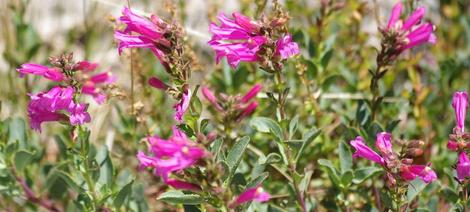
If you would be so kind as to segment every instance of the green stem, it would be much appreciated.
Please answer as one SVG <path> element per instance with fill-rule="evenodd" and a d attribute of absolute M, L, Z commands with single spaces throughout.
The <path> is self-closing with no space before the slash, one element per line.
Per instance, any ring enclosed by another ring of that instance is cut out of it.
<path fill-rule="evenodd" d="M 98 201 L 95 189 L 95 185 L 91 177 L 90 172 L 91 168 L 89 162 L 88 153 L 85 142 L 90 142 L 88 141 L 80 140 L 81 159 L 84 166 L 84 170 L 82 171 L 81 172 L 84 178 L 92 197 L 92 200 L 94 209 L 97 209 L 97 201 Z M 82 128 L 79 124 L 78 131 L 80 133 L 82 133 Z"/>
<path fill-rule="evenodd" d="M 283 85 L 281 73 L 281 71 L 276 71 L 275 74 L 275 79 L 276 89 L 278 92 L 278 96 L 277 103 L 278 111 L 280 115 L 280 121 L 284 120 L 286 116 L 285 111 L 285 101 L 283 95 L 283 90 L 282 92 L 283 86 L 281 85 Z"/>
<path fill-rule="evenodd" d="M 463 211 L 466 212 L 468 211 L 467 207 L 468 195 L 468 191 L 467 187 L 465 183 L 462 184 L 463 200 Z"/>

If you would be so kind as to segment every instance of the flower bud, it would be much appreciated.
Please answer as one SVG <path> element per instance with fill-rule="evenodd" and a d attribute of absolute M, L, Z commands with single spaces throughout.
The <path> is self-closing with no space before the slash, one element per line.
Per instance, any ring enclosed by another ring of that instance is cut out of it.
<path fill-rule="evenodd" d="M 388 173 L 387 172 L 386 179 L 387 177 L 386 181 L 386 185 L 388 188 L 392 188 L 396 186 L 396 180 L 392 174 Z"/>
<path fill-rule="evenodd" d="M 407 150 L 407 155 L 414 157 L 418 157 L 422 155 L 424 151 L 422 150 L 424 149 L 415 148 L 411 148 Z"/>
<path fill-rule="evenodd" d="M 425 142 L 421 140 L 411 140 L 408 144 L 408 148 L 420 148 L 424 146 Z"/>
<path fill-rule="evenodd" d="M 405 158 L 400 161 L 404 164 L 411 165 L 413 163 L 413 159 L 411 158 Z"/>

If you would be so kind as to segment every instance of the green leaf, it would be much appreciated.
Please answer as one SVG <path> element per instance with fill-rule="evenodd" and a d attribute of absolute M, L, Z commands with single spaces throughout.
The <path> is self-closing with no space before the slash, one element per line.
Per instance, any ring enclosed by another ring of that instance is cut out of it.
<path fill-rule="evenodd" d="M 458 199 L 459 201 L 459 196 L 457 192 L 456 192 L 452 189 L 448 187 L 447 187 L 441 190 L 441 192 L 442 196 L 448 201 L 452 203 L 457 203 Z"/>
<path fill-rule="evenodd" d="M 323 56 L 321 60 L 321 64 L 324 69 L 326 69 L 333 55 L 333 49 L 331 49 L 327 51 Z"/>
<path fill-rule="evenodd" d="M 183 192 L 175 190 L 171 190 L 164 193 L 160 195 L 157 199 L 157 200 L 161 200 L 172 204 L 178 204 L 195 205 L 199 204 L 204 203 L 204 201 L 202 197 L 196 194 L 184 194 Z"/>
<path fill-rule="evenodd" d="M 394 120 L 389 122 L 386 126 L 386 132 L 392 132 L 400 122 L 402 120 L 397 119 L 399 120 Z"/>
<path fill-rule="evenodd" d="M 278 140 L 282 142 L 284 139 L 282 128 L 280 127 L 278 123 L 271 119 L 263 117 L 254 117 L 256 118 L 252 118 L 250 122 L 250 126 L 260 132 L 267 133 L 272 133 Z"/>
<path fill-rule="evenodd" d="M 414 180 L 408 185 L 407 200 L 409 202 L 410 202 L 425 188 L 427 184 L 420 179 L 418 178 Z"/>
<path fill-rule="evenodd" d="M 352 154 L 349 148 L 348 149 L 348 145 L 343 142 L 340 142 L 339 145 L 339 154 L 341 173 L 343 174 L 347 171 L 351 170 L 352 166 Z"/>
<path fill-rule="evenodd" d="M 298 127 L 299 115 L 297 115 L 292 119 L 291 120 L 289 124 L 289 139 L 290 141 L 296 132 Z"/>
<path fill-rule="evenodd" d="M 314 140 L 314 139 L 320 135 L 321 131 L 322 130 L 320 130 L 313 129 L 308 132 L 305 134 L 303 139 L 304 141 L 296 156 L 295 162 L 297 163 L 301 156 L 302 156 L 303 152 L 307 146 L 311 144 Z"/>
<path fill-rule="evenodd" d="M 227 157 L 226 162 L 229 167 L 232 174 L 235 173 L 236 170 L 239 164 L 243 157 L 245 151 L 249 143 L 251 137 L 245 136 L 238 140 L 228 153 Z"/>
<path fill-rule="evenodd" d="M 269 172 L 264 172 L 262 173 L 247 183 L 245 187 L 248 188 L 254 187 L 258 185 L 259 184 L 260 184 L 269 176 Z"/>
<path fill-rule="evenodd" d="M 318 164 L 325 168 L 329 176 L 335 185 L 340 185 L 340 179 L 338 173 L 338 172 L 334 166 L 331 161 L 324 159 L 319 159 L 318 162 Z"/>
<path fill-rule="evenodd" d="M 345 188 L 349 187 L 352 181 L 353 181 L 354 175 L 352 171 L 353 170 L 348 170 L 343 173 L 342 172 L 341 181 L 342 186 L 346 187 Z"/>
<path fill-rule="evenodd" d="M 361 168 L 354 171 L 354 179 L 351 181 L 355 184 L 360 184 L 369 178 L 376 174 L 381 172 L 382 170 L 381 168 L 373 167 L 364 167 L 366 168 Z"/>
<path fill-rule="evenodd" d="M 80 193 L 84 192 L 85 190 L 74 181 L 70 175 L 63 171 L 55 169 L 56 170 L 52 171 L 48 178 L 47 182 L 52 182 L 57 177 L 61 179 L 70 187 L 77 192 Z"/>
<path fill-rule="evenodd" d="M 35 153 L 24 150 L 18 150 L 20 151 L 16 152 L 14 159 L 15 165 L 17 170 L 21 171 L 32 161 L 34 157 L 34 154 Z"/>
<path fill-rule="evenodd" d="M 116 208 L 118 209 L 122 206 L 125 201 L 132 193 L 132 185 L 134 182 L 134 180 L 133 180 L 129 182 L 129 183 L 122 187 L 122 188 L 118 193 L 114 199 L 113 203 Z"/>
<path fill-rule="evenodd" d="M 10 144 L 16 141 L 19 141 L 19 147 L 22 148 L 27 148 L 28 143 L 26 141 L 26 125 L 23 119 L 19 118 L 14 118 L 9 122 L 8 131 L 8 144 Z"/>
<path fill-rule="evenodd" d="M 222 160 L 223 154 L 222 150 L 223 144 L 223 139 L 221 138 L 217 138 L 212 144 L 210 149 L 212 154 L 213 154 L 216 161 L 218 161 Z"/>
<path fill-rule="evenodd" d="M 308 190 L 308 187 L 310 183 L 312 174 L 313 174 L 313 170 L 308 170 L 304 175 L 299 184 L 299 189 L 301 193 L 303 193 Z"/>

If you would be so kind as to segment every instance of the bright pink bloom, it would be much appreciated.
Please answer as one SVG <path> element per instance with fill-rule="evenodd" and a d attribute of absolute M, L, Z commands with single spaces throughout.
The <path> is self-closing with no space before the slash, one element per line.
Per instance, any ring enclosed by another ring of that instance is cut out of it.
<path fill-rule="evenodd" d="M 403 42 L 403 45 L 400 47 L 402 51 L 427 42 L 434 44 L 436 41 L 436 37 L 433 32 L 434 32 L 434 26 L 430 23 L 421 23 L 422 20 L 425 13 L 424 7 L 419 7 L 403 22 L 400 17 L 402 10 L 402 6 L 401 1 L 395 5 L 393 9 L 387 26 L 387 30 L 391 30 L 395 31 L 399 33 L 406 38 Z"/>
<path fill-rule="evenodd" d="M 247 103 L 252 99 L 261 91 L 262 87 L 260 84 L 257 84 L 251 88 L 250 91 L 249 91 L 244 95 L 240 101 L 243 103 Z"/>
<path fill-rule="evenodd" d="M 182 117 L 183 119 L 184 114 L 187 110 L 189 108 L 191 95 L 191 91 L 188 89 L 184 89 L 180 102 L 174 105 L 175 113 L 174 117 L 176 121 L 182 122 Z"/>
<path fill-rule="evenodd" d="M 361 157 L 375 162 L 383 166 L 385 163 L 384 159 L 377 153 L 367 146 L 364 142 L 363 138 L 359 136 L 354 140 L 350 141 L 350 143 L 356 150 L 357 151 L 353 154 L 353 158 Z"/>
<path fill-rule="evenodd" d="M 98 63 L 94 63 L 87 61 L 81 61 L 77 63 L 75 67 L 76 70 L 80 70 L 84 72 L 91 72 L 95 70 L 99 65 Z"/>
<path fill-rule="evenodd" d="M 217 17 L 221 25 L 211 24 L 209 29 L 213 36 L 209 43 L 209 45 L 216 51 L 216 62 L 219 63 L 222 57 L 227 57 L 228 63 L 232 68 L 236 68 L 240 61 L 250 62 L 254 62 L 258 60 L 257 52 L 260 50 L 261 46 L 267 42 L 267 38 L 259 32 L 261 26 L 258 22 L 250 20 L 251 19 L 238 13 L 232 13 L 233 19 L 229 19 L 221 12 Z"/>
<path fill-rule="evenodd" d="M 403 179 L 407 181 L 411 181 L 415 179 L 417 177 L 421 178 L 425 183 L 429 183 L 437 179 L 437 175 L 436 174 L 429 166 L 421 165 L 402 165 L 400 169 L 400 175 Z"/>
<path fill-rule="evenodd" d="M 60 70 L 56 68 L 52 68 L 45 66 L 37 64 L 29 63 L 28 63 L 21 65 L 21 67 L 16 70 L 20 73 L 20 77 L 22 77 L 26 74 L 40 75 L 50 80 L 55 81 L 61 81 L 65 78 L 63 74 Z"/>
<path fill-rule="evenodd" d="M 29 114 L 31 128 L 38 131 L 41 131 L 41 123 L 45 122 L 67 120 L 68 118 L 71 125 L 80 125 L 90 121 L 90 115 L 86 112 L 87 106 L 83 104 L 77 104 L 73 102 L 74 91 L 72 87 L 68 87 L 64 88 L 56 86 L 47 92 L 41 92 L 34 95 L 30 95 L 31 100 L 28 106 L 28 116 Z"/>
<path fill-rule="evenodd" d="M 257 187 L 251 188 L 248 189 L 239 195 L 228 207 L 233 208 L 237 206 L 250 201 L 263 202 L 269 201 L 271 197 L 269 193 L 265 192 L 263 188 L 259 185 Z"/>
<path fill-rule="evenodd" d="M 92 76 L 85 81 L 83 82 L 82 91 L 83 94 L 91 95 L 98 104 L 100 104 L 104 102 L 106 98 L 106 95 L 102 92 L 101 88 L 102 84 L 110 84 L 115 82 L 117 77 L 110 72 L 102 72 Z"/>
<path fill-rule="evenodd" d="M 168 179 L 164 182 L 168 185 L 176 189 L 183 190 L 188 190 L 196 192 L 201 191 L 201 187 L 199 185 L 182 181 L 174 179 Z"/>
<path fill-rule="evenodd" d="M 154 156 L 145 155 L 142 151 L 137 154 L 141 167 L 149 167 L 154 169 L 155 174 L 162 177 L 165 182 L 171 173 L 185 169 L 193 165 L 207 154 L 205 150 L 199 147 L 193 142 L 181 131 L 175 127 L 173 127 L 173 135 L 169 139 L 165 140 L 155 136 L 147 138 L 150 145 L 149 150 Z"/>
<path fill-rule="evenodd" d="M 297 43 L 296 42 L 292 42 L 292 38 L 290 34 L 287 34 L 287 35 L 279 39 L 276 43 L 276 55 L 279 55 L 282 59 L 286 59 L 291 57 L 300 53 L 299 47 Z"/>
<path fill-rule="evenodd" d="M 165 53 L 170 47 L 170 41 L 163 37 L 163 34 L 168 31 L 167 26 L 169 25 L 156 16 L 152 15 L 149 20 L 149 18 L 143 17 L 136 14 L 126 7 L 122 11 L 122 16 L 118 19 L 127 26 L 123 31 L 115 31 L 114 37 L 118 42 L 118 50 L 121 55 L 122 49 L 127 48 L 147 48 L 151 50 L 159 60 L 165 68 L 169 68 L 168 64 L 165 58 Z"/>
<path fill-rule="evenodd" d="M 470 160 L 468 157 L 466 152 L 462 151 L 459 156 L 459 158 L 456 169 L 457 173 L 457 177 L 459 180 L 463 180 L 468 177 L 470 177 Z"/>
<path fill-rule="evenodd" d="M 159 79 L 155 77 L 151 77 L 148 81 L 148 82 L 152 87 L 162 90 L 166 90 L 169 86 L 167 85 Z"/>
<path fill-rule="evenodd" d="M 457 142 L 452 140 L 448 140 L 447 147 L 449 150 L 453 151 L 457 151 L 459 147 Z"/>
<path fill-rule="evenodd" d="M 464 128 L 466 113 L 468 106 L 468 93 L 466 92 L 460 92 L 460 91 L 454 93 L 452 103 L 452 107 L 454 108 L 456 120 L 456 124 L 458 128 L 459 131 L 463 133 L 464 132 Z"/>
<path fill-rule="evenodd" d="M 390 133 L 384 132 L 380 132 L 382 133 L 377 134 L 375 146 L 379 150 L 382 155 L 384 155 L 393 151 L 392 148 L 392 138 Z"/>

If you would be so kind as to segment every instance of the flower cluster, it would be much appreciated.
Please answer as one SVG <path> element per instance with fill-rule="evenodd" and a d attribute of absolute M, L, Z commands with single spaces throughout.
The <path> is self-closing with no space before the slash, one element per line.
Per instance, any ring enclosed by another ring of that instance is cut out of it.
<path fill-rule="evenodd" d="M 165 183 L 177 189 L 196 190 L 200 190 L 199 186 L 194 184 L 169 178 L 169 174 L 181 171 L 192 166 L 200 159 L 204 157 L 208 154 L 203 148 L 198 146 L 195 142 L 191 141 L 184 133 L 177 128 L 173 126 L 173 135 L 166 140 L 156 136 L 148 137 L 149 150 L 152 154 L 151 156 L 147 155 L 143 152 L 139 151 L 137 156 L 143 169 L 148 167 L 154 169 L 155 175 L 160 176 Z"/>
<path fill-rule="evenodd" d="M 358 137 L 350 142 L 350 143 L 356 150 L 352 157 L 361 157 L 375 162 L 383 167 L 387 173 L 388 182 L 389 187 L 396 186 L 397 178 L 406 181 L 412 181 L 418 177 L 422 179 L 424 182 L 429 183 L 437 179 L 436 173 L 427 165 L 417 165 L 413 164 L 413 157 L 420 156 L 423 152 L 422 147 L 425 143 L 422 141 L 416 140 L 408 142 L 402 153 L 398 154 L 393 151 L 392 144 L 392 138 L 391 133 L 383 132 L 378 134 L 377 135 L 375 145 L 380 154 L 379 154 L 366 145 L 362 137 Z"/>
<path fill-rule="evenodd" d="M 470 161 L 466 152 L 470 146 L 469 138 L 470 138 L 469 134 L 465 132 L 465 122 L 466 112 L 468 108 L 468 93 L 466 92 L 459 91 L 454 93 L 452 103 L 452 107 L 454 108 L 456 121 L 456 126 L 454 129 L 452 134 L 450 134 L 449 139 L 447 146 L 449 150 L 460 152 L 459 155 L 457 164 L 455 168 L 457 173 L 457 180 L 461 182 L 470 176 Z"/>
<path fill-rule="evenodd" d="M 217 96 L 209 89 L 207 87 L 203 87 L 202 90 L 203 95 L 211 104 L 215 110 L 221 114 L 223 121 L 227 123 L 231 121 L 235 121 L 237 122 L 250 115 L 254 112 L 258 105 L 258 101 L 252 101 L 261 90 L 262 88 L 261 84 L 256 84 L 243 96 L 237 95 L 231 96 L 224 94 L 220 94 Z"/>
<path fill-rule="evenodd" d="M 36 94 L 30 94 L 31 101 L 28 106 L 28 113 L 32 129 L 40 131 L 42 122 L 62 121 L 69 120 L 70 125 L 81 125 L 90 121 L 90 116 L 87 111 L 88 104 L 79 103 L 78 98 L 81 93 L 92 96 L 98 104 L 102 104 L 107 97 L 102 90 L 102 86 L 115 82 L 115 77 L 109 72 L 104 72 L 89 76 L 89 72 L 93 71 L 97 68 L 98 64 L 85 61 L 81 61 L 76 63 L 72 62 L 73 57 L 72 53 L 58 57 L 50 57 L 50 63 L 55 67 L 49 67 L 38 64 L 28 63 L 22 65 L 17 70 L 22 78 L 26 74 L 30 74 L 42 76 L 50 80 L 63 84 L 55 87 L 46 92 L 40 92 Z"/>
<path fill-rule="evenodd" d="M 229 64 L 232 68 L 236 68 L 241 61 L 248 62 L 258 62 L 263 70 L 270 72 L 278 71 L 282 69 L 282 62 L 286 59 L 300 53 L 298 44 L 292 41 L 292 37 L 287 31 L 285 25 L 289 17 L 280 10 L 275 17 L 267 18 L 263 16 L 261 20 L 252 20 L 248 17 L 236 12 L 232 14 L 233 19 L 229 18 L 222 13 L 217 16 L 220 25 L 212 23 L 209 29 L 213 36 L 209 43 L 216 53 L 216 62 L 219 63 L 222 57 L 226 57 Z"/>
<path fill-rule="evenodd" d="M 398 2 L 393 8 L 387 25 L 385 28 L 381 28 L 380 30 L 384 37 L 382 44 L 382 56 L 381 60 L 391 62 L 402 52 L 413 47 L 428 43 L 435 44 L 437 39 L 434 34 L 435 28 L 430 22 L 422 23 L 422 20 L 425 14 L 425 7 L 418 7 L 404 22 L 400 17 L 402 12 L 403 6 L 401 2 Z"/>

